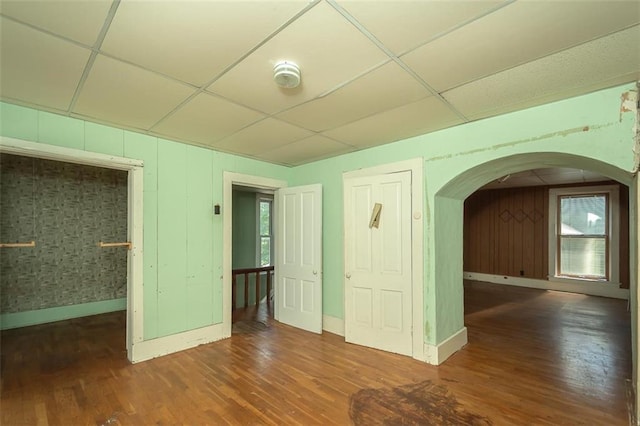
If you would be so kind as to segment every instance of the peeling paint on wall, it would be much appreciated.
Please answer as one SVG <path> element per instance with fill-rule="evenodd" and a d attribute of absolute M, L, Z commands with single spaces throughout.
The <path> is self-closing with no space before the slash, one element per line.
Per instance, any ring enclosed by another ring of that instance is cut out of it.
<path fill-rule="evenodd" d="M 457 157 L 489 151 L 494 151 L 502 148 L 513 147 L 521 144 L 528 143 L 551 138 L 564 137 L 577 133 L 600 129 L 612 126 L 616 123 L 606 123 L 608 124 L 596 125 L 587 125 L 549 133 L 538 136 L 490 146 L 491 147 L 479 148 L 435 157 L 427 158 L 426 161 L 433 161 L 449 159 Z"/>
<path fill-rule="evenodd" d="M 627 112 L 633 112 L 637 110 L 637 93 L 634 91 L 628 91 L 621 94 L 620 121 L 622 121 L 622 115 Z"/>
<path fill-rule="evenodd" d="M 634 146 L 633 150 L 634 158 L 632 173 L 637 173 L 640 168 L 640 109 L 638 104 L 640 102 L 638 94 L 640 90 L 638 90 L 624 92 L 621 96 L 620 117 L 620 121 L 622 121 L 623 114 L 631 112 L 631 113 L 635 114 L 636 119 L 632 130 L 633 134 Z M 640 82 L 636 85 L 640 89 Z"/>

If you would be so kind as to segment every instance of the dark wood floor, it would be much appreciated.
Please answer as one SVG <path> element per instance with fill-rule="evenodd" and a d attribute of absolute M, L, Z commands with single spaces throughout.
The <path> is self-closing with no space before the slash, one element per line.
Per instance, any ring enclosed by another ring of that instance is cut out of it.
<path fill-rule="evenodd" d="M 267 315 L 258 318 L 260 326 L 239 326 L 232 338 L 131 366 L 126 360 L 124 313 L 115 313 L 2 332 L 2 384 L 0 424 L 5 425 L 30 425 L 265 424 L 473 424 L 628 425 L 626 382 L 631 376 L 630 323 L 625 301 L 480 283 L 467 283 L 465 293 L 466 321 L 470 343 L 441 366 L 434 367 L 409 358 L 344 343 L 344 338 L 332 334 L 314 335 L 269 320 Z M 243 318 L 249 322 L 255 312 Z"/>

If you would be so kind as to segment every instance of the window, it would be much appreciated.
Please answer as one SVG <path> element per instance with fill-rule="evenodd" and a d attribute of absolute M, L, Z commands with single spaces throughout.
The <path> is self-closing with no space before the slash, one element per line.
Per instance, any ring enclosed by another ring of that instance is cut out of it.
<path fill-rule="evenodd" d="M 258 235 L 257 248 L 257 253 L 258 257 L 257 261 L 259 266 L 271 266 L 273 263 L 273 244 L 272 225 L 273 197 L 262 194 L 258 194 L 257 201 L 257 222 Z"/>
<path fill-rule="evenodd" d="M 556 278 L 617 282 L 618 278 L 617 268 L 618 234 L 617 220 L 611 219 L 617 217 L 618 199 L 618 188 L 614 186 L 601 186 L 603 187 L 559 188 L 550 190 L 550 251 L 550 275 Z"/>
<path fill-rule="evenodd" d="M 557 234 L 559 275 L 563 276 L 598 279 L 608 279 L 607 267 L 608 241 L 608 194 L 561 195 L 558 197 L 559 207 L 559 216 Z"/>

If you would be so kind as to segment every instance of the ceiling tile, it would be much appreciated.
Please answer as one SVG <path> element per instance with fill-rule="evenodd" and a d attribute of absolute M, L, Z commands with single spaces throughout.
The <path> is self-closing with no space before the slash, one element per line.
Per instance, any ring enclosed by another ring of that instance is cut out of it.
<path fill-rule="evenodd" d="M 318 4 L 210 86 L 208 90 L 247 106 L 269 113 L 275 113 L 313 98 L 332 89 L 388 60 L 387 56 L 332 8 L 323 2 Z M 300 66 L 302 77 L 302 84 L 296 89 L 280 89 L 273 81 L 273 66 L 281 60 L 289 60 Z"/>
<path fill-rule="evenodd" d="M 71 39 L 89 46 L 93 46 L 108 14 L 112 1 L 108 0 L 76 1 L 61 0 L 19 1 L 12 1 L 2 0 L 0 7 L 2 14 L 16 19 L 34 26 Z"/>
<path fill-rule="evenodd" d="M 147 68 L 199 86 L 209 81 L 238 59 L 307 5 L 305 0 L 269 2 L 259 1 L 126 1 L 121 2 L 102 47 L 103 51 Z"/>
<path fill-rule="evenodd" d="M 480 118 L 567 97 L 574 93 L 586 93 L 585 89 L 596 90 L 640 78 L 640 50 L 637 45 L 640 38 L 640 25 L 630 28 L 565 51 L 484 78 L 443 93 L 444 97 L 468 118 Z"/>
<path fill-rule="evenodd" d="M 582 170 L 583 180 L 586 182 L 590 182 L 605 181 L 610 180 L 610 178 L 588 170 Z"/>
<path fill-rule="evenodd" d="M 538 175 L 533 171 L 535 170 L 524 170 L 526 171 L 522 171 L 515 174 L 509 175 L 512 177 L 524 178 L 525 177 L 536 177 L 537 179 Z"/>
<path fill-rule="evenodd" d="M 315 131 L 322 131 L 331 129 L 382 111 L 386 110 L 430 96 L 430 92 L 394 62 L 390 62 L 328 95 L 309 102 L 279 114 L 278 118 Z"/>
<path fill-rule="evenodd" d="M 529 186 L 538 186 L 568 184 L 572 184 L 588 182 L 597 182 L 609 180 L 608 178 L 593 172 L 578 169 L 568 168 L 557 168 L 549 167 L 523 171 L 509 175 L 506 179 L 501 179 L 495 180 L 482 187 L 482 189 L 496 189 L 513 188 Z"/>
<path fill-rule="evenodd" d="M 552 174 L 545 175 L 540 177 L 543 183 L 547 185 L 554 185 L 570 183 L 580 183 L 584 182 L 583 175 L 581 170 L 574 170 L 570 172 L 560 172 Z"/>
<path fill-rule="evenodd" d="M 39 106 L 43 106 L 67 111 L 90 54 L 89 50 L 6 19 L 0 17 L 0 95 L 4 98 L 19 100 Z"/>
<path fill-rule="evenodd" d="M 546 184 L 540 179 L 534 176 L 525 176 L 521 177 L 514 175 L 503 181 L 502 182 L 495 180 L 489 183 L 482 187 L 482 189 L 501 189 L 523 187 L 538 186 L 542 186 Z"/>
<path fill-rule="evenodd" d="M 508 179 L 502 183 L 496 182 L 496 188 L 503 187 L 515 187 L 538 186 L 542 186 L 546 183 L 539 178 L 535 176 L 513 176 Z"/>
<path fill-rule="evenodd" d="M 322 133 L 327 136 L 354 146 L 363 147 L 372 146 L 399 140 L 433 131 L 458 124 L 462 122 L 447 106 L 436 97 L 432 96 L 428 98 L 365 118 L 338 128 Z"/>
<path fill-rule="evenodd" d="M 151 128 L 154 132 L 168 136 L 190 141 L 206 144 L 210 144 L 241 129 L 249 124 L 265 117 L 264 115 L 248 109 L 207 93 L 201 93 L 191 100 L 177 111 L 159 124 Z"/>
<path fill-rule="evenodd" d="M 140 129 L 148 129 L 193 93 L 192 89 L 156 74 L 104 56 L 98 55 L 74 108 L 74 112 L 86 116 L 95 118 L 106 122 L 115 123 Z"/>
<path fill-rule="evenodd" d="M 480 16 L 503 2 L 499 1 L 406 1 L 401 3 L 393 1 L 338 0 L 337 3 L 341 6 L 390 50 L 396 54 L 400 54 L 425 42 L 450 29 L 475 17 Z"/>
<path fill-rule="evenodd" d="M 537 169 L 532 170 L 536 175 L 544 179 L 547 176 L 552 176 L 561 173 L 574 173 L 582 170 L 579 169 L 569 168 L 556 168 L 551 167 L 547 168 L 543 168 Z"/>
<path fill-rule="evenodd" d="M 579 169 L 555 168 L 550 168 L 548 169 L 537 169 L 535 172 L 545 184 L 551 185 L 568 184 L 590 182 L 597 182 L 610 180 L 606 177 L 594 172 Z"/>
<path fill-rule="evenodd" d="M 592 83 L 574 87 L 569 86 L 553 91 L 547 91 L 544 93 L 538 93 L 535 97 L 516 99 L 502 105 L 497 104 L 492 108 L 475 112 L 467 112 L 466 117 L 470 120 L 476 120 L 489 117 L 521 110 L 573 97 L 582 95 L 607 88 L 622 85 L 631 82 L 640 80 L 640 70 L 622 75 L 596 81 Z"/>
<path fill-rule="evenodd" d="M 594 1 L 588 2 L 564 1 L 552 2 L 527 1 L 514 3 L 404 55 L 401 59 L 428 83 L 439 92 L 581 43 L 622 29 L 640 22 L 640 3 L 636 1 Z"/>
<path fill-rule="evenodd" d="M 319 135 L 315 135 L 310 137 L 258 155 L 257 157 L 263 160 L 286 165 L 293 166 L 321 159 L 354 151 L 356 148 L 340 143 L 328 138 Z"/>
<path fill-rule="evenodd" d="M 606 180 L 609 179 L 597 173 L 587 170 L 578 169 L 570 168 L 555 168 L 551 167 L 549 168 L 542 168 L 533 170 L 534 173 L 544 179 L 549 175 L 553 176 L 554 175 L 572 173 L 580 173 L 583 179 L 589 179 Z"/>
<path fill-rule="evenodd" d="M 311 136 L 312 132 L 272 118 L 267 118 L 240 131 L 230 136 L 215 144 L 216 147 L 224 151 L 240 154 L 249 155 L 256 155 L 279 147 L 304 138 Z"/>
<path fill-rule="evenodd" d="M 297 164 L 341 153 L 343 149 L 359 149 L 403 139 L 473 120 L 513 111 L 640 80 L 640 2 L 611 0 L 515 1 L 484 0 L 410 1 L 337 0 L 173 1 L 145 0 L 0 0 L 0 96 L 3 100 L 41 110 L 67 112 L 90 57 L 89 45 L 93 45 L 107 19 L 111 23 L 103 43 L 70 115 L 118 127 L 147 131 L 170 138 L 254 157 L 287 164 Z M 302 70 L 302 86 L 290 92 L 277 88 L 272 79 L 274 62 L 285 59 L 298 62 Z M 362 32 L 374 36 L 415 68 L 421 78 L 438 88 L 450 104 L 431 94 L 380 48 Z M 118 8 L 111 22 L 110 7 Z M 207 87 L 204 94 L 194 86 Z M 319 132 L 332 140 L 321 139 Z"/>

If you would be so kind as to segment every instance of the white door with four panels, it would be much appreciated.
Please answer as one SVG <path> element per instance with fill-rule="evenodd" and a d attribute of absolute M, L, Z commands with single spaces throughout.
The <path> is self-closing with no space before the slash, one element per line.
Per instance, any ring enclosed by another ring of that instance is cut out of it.
<path fill-rule="evenodd" d="M 307 186 L 283 188 L 276 191 L 277 202 L 276 257 L 276 307 L 279 321 L 311 332 L 322 333 L 322 185 L 309 185 Z"/>
<path fill-rule="evenodd" d="M 412 352 L 412 285 L 411 252 L 411 171 L 345 179 L 345 338 L 348 342 L 411 356 Z"/>

